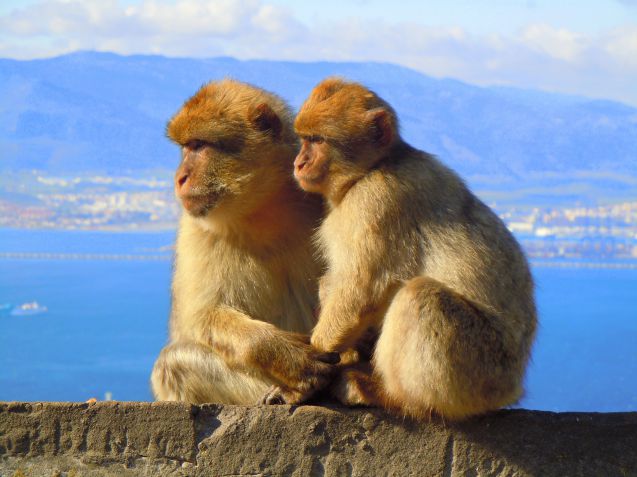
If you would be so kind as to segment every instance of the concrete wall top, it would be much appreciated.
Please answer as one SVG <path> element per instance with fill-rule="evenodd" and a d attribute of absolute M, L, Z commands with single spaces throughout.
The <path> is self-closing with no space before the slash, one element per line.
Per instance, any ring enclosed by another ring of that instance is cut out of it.
<path fill-rule="evenodd" d="M 117 402 L 95 403 L 17 403 L 0 403 L 0 476 L 74 477 L 79 476 L 322 476 L 374 476 L 378 475 L 453 476 L 511 475 L 520 476 L 637 476 L 637 413 L 555 413 L 519 410 L 505 410 L 458 424 L 438 421 L 420 423 L 389 416 L 381 410 L 315 406 L 236 406 Z"/>

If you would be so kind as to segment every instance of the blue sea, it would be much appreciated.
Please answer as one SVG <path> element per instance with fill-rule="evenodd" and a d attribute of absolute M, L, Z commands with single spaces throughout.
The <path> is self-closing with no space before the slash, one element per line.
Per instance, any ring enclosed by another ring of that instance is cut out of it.
<path fill-rule="evenodd" d="M 108 396 L 118 400 L 152 400 L 148 379 L 155 358 L 166 341 L 170 296 L 171 253 L 169 248 L 175 239 L 172 233 L 137 233 L 34 231 L 0 229 L 0 304 L 16 305 L 36 301 L 49 309 L 46 313 L 30 316 L 13 316 L 0 311 L 0 400 L 82 401 L 94 397 L 101 400 Z M 576 263 L 546 263 L 532 267 L 537 285 L 540 326 L 531 364 L 527 376 L 527 394 L 519 405 L 526 408 L 555 411 L 637 411 L 637 268 L 588 268 Z"/>

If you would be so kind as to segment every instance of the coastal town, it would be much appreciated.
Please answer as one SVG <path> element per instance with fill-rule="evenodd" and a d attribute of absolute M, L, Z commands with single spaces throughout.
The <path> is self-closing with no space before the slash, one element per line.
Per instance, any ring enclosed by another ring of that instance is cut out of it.
<path fill-rule="evenodd" d="M 56 178 L 35 174 L 20 182 L 22 190 L 0 196 L 0 227 L 27 229 L 43 229 L 129 231 L 139 230 L 152 231 L 175 229 L 180 209 L 172 191 L 172 179 L 167 172 L 153 177 L 140 179 L 96 175 L 84 177 Z M 499 215 L 520 241 L 529 257 L 539 259 L 588 259 L 637 260 L 637 200 L 590 206 L 577 204 L 565 206 L 515 205 L 495 203 L 488 203 Z M 17 196 L 21 200 L 12 200 L 11 196 Z"/>

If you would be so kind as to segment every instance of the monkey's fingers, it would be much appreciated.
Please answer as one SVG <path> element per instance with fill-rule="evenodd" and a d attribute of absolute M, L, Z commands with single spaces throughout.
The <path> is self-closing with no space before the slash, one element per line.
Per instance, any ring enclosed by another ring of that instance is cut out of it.
<path fill-rule="evenodd" d="M 278 405 L 285 404 L 285 399 L 284 399 L 282 391 L 280 387 L 276 385 L 272 385 L 266 392 L 262 398 L 261 398 L 257 404 L 274 405 Z"/>
<path fill-rule="evenodd" d="M 322 362 L 325 363 L 334 365 L 339 363 L 340 361 L 340 354 L 336 352 L 328 352 L 326 353 L 318 353 L 314 356 L 317 360 Z"/>
<path fill-rule="evenodd" d="M 305 401 L 310 396 L 299 391 L 287 389 L 277 386 L 272 386 L 260 401 L 261 404 L 272 405 L 295 404 L 299 404 Z"/>

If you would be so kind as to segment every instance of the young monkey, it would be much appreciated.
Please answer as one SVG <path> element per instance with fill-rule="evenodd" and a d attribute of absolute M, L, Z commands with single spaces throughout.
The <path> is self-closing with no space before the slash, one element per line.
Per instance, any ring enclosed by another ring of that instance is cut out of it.
<path fill-rule="evenodd" d="M 522 395 L 523 379 L 536 327 L 532 277 L 520 247 L 499 218 L 470 191 L 455 173 L 427 153 L 414 149 L 400 138 L 395 111 L 374 93 L 361 85 L 331 78 L 317 85 L 301 108 L 294 125 L 303 145 L 294 163 L 294 174 L 302 189 L 323 195 L 330 209 L 318 232 L 318 241 L 329 267 L 320 282 L 320 316 L 311 338 L 312 345 L 322 352 L 343 352 L 356 346 L 370 331 L 379 333 L 372 360 L 372 371 L 351 369 L 343 374 L 335 391 L 346 404 L 377 404 L 417 418 L 435 413 L 449 419 L 461 419 L 514 403 Z"/>

